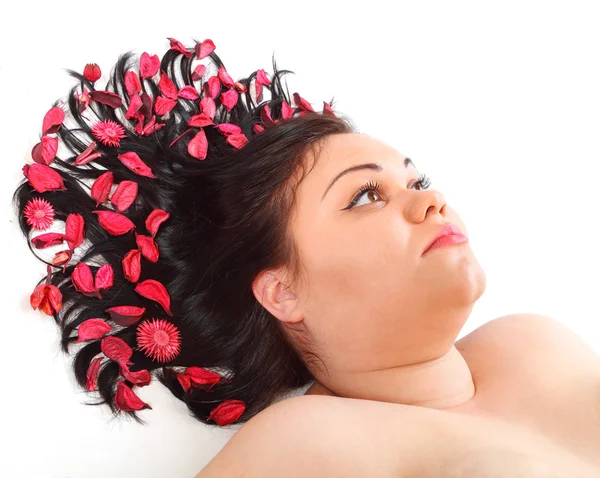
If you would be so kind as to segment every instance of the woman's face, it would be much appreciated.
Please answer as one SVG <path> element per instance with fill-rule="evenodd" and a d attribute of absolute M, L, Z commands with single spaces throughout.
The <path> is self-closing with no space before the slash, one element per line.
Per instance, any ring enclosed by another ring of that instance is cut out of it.
<path fill-rule="evenodd" d="M 294 286 L 294 313 L 274 312 L 285 322 L 303 322 L 330 373 L 376 370 L 437 358 L 453 345 L 475 302 L 485 292 L 486 276 L 473 253 L 470 242 L 441 247 L 422 255 L 442 224 L 453 222 L 468 236 L 465 226 L 456 213 L 446 204 L 444 196 L 434 189 L 421 190 L 415 183 L 419 175 L 417 169 L 399 152 L 380 141 L 362 134 L 339 134 L 328 137 L 314 167 L 301 182 L 297 190 L 297 201 L 291 222 L 292 232 L 303 267 L 304 279 Z M 368 191 L 361 195 L 353 207 L 348 206 L 361 187 L 369 182 L 381 184 L 380 191 Z M 382 166 L 380 170 L 358 166 L 372 163 Z M 343 171 L 355 166 L 355 171 L 339 176 Z"/>

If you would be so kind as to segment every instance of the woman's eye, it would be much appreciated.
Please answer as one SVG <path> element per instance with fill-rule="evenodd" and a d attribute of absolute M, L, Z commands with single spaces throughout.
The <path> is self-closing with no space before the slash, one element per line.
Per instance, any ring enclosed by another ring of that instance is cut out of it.
<path fill-rule="evenodd" d="M 357 197 L 357 199 L 355 203 L 353 200 L 353 207 L 357 207 L 362 205 L 361 200 L 366 197 L 367 205 L 373 197 L 377 197 L 381 198 L 380 192 L 374 189 L 370 189 L 360 193 Z"/>

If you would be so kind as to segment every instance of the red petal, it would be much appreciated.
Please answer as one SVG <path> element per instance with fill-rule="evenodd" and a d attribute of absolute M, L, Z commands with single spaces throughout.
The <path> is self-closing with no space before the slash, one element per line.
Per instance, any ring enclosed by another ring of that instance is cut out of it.
<path fill-rule="evenodd" d="M 157 55 L 150 56 L 147 52 L 143 52 L 140 58 L 140 76 L 143 78 L 150 78 L 154 76 L 158 72 L 160 65 L 160 61 Z"/>
<path fill-rule="evenodd" d="M 269 85 L 271 84 L 271 80 L 267 77 L 264 69 L 259 69 L 258 71 L 257 69 L 256 81 L 260 83 L 262 85 Z"/>
<path fill-rule="evenodd" d="M 200 43 L 195 44 L 195 51 L 197 59 L 199 60 L 204 58 L 211 54 L 215 50 L 215 46 L 211 39 L 207 39 Z"/>
<path fill-rule="evenodd" d="M 161 129 L 166 125 L 161 123 L 156 123 L 156 119 L 154 115 L 152 117 L 146 126 L 144 126 L 142 133 L 144 135 L 149 135 Z"/>
<path fill-rule="evenodd" d="M 245 85 L 240 82 L 235 82 L 235 87 L 238 92 L 243 93 L 247 91 L 247 89 Z"/>
<path fill-rule="evenodd" d="M 62 243 L 66 238 L 64 234 L 51 232 L 39 235 L 31 239 L 32 244 L 36 249 L 41 249 Z"/>
<path fill-rule="evenodd" d="M 212 385 L 216 384 L 220 382 L 223 377 L 219 374 L 202 367 L 195 366 L 191 366 L 186 369 L 185 373 L 190 379 L 193 385 L 197 386 Z M 209 389 L 213 387 L 209 387 Z"/>
<path fill-rule="evenodd" d="M 72 213 L 67 216 L 66 221 L 66 231 L 65 236 L 70 249 L 73 250 L 77 247 L 83 243 L 84 237 L 84 220 L 81 215 Z"/>
<path fill-rule="evenodd" d="M 260 113 L 260 117 L 263 124 L 267 127 L 273 126 L 274 122 L 271 115 L 270 108 L 268 104 L 265 104 L 263 108 L 261 109 Z"/>
<path fill-rule="evenodd" d="M 150 405 L 142 401 L 122 380 L 117 383 L 117 391 L 115 397 L 115 403 L 118 408 L 124 411 L 130 412 L 145 409 L 145 408 L 152 409 Z"/>
<path fill-rule="evenodd" d="M 148 279 L 138 284 L 134 290 L 139 294 L 148 299 L 153 300 L 159 303 L 167 313 L 171 316 L 173 315 L 170 310 L 170 297 L 164 285 L 157 281 L 152 279 Z"/>
<path fill-rule="evenodd" d="M 139 387 L 146 386 L 150 384 L 151 380 L 151 375 L 148 370 L 144 369 L 135 372 L 131 372 L 127 366 L 121 366 L 121 373 L 124 378 Z"/>
<path fill-rule="evenodd" d="M 42 131 L 42 135 L 45 135 L 55 133 L 59 131 L 64 120 L 64 111 L 59 107 L 52 107 L 45 115 L 43 121 Z"/>
<path fill-rule="evenodd" d="M 152 262 L 157 262 L 159 257 L 159 253 L 158 246 L 150 236 L 135 234 L 136 242 L 139 249 L 142 255 Z"/>
<path fill-rule="evenodd" d="M 213 99 L 218 96 L 221 88 L 221 84 L 218 76 L 211 76 L 208 81 L 204 86 L 206 91 L 207 96 Z"/>
<path fill-rule="evenodd" d="M 238 149 L 242 148 L 248 141 L 247 137 L 243 134 L 242 133 L 238 134 L 233 134 L 228 136 L 226 140 L 226 142 L 230 144 L 234 147 Z"/>
<path fill-rule="evenodd" d="M 97 270 L 95 278 L 95 288 L 98 290 L 106 290 L 112 287 L 114 283 L 114 272 L 110 264 L 104 264 Z"/>
<path fill-rule="evenodd" d="M 96 201 L 96 206 L 107 201 L 113 184 L 114 177 L 112 172 L 108 171 L 101 175 L 96 179 L 92 185 L 91 190 L 91 195 Z"/>
<path fill-rule="evenodd" d="M 229 88 L 233 88 L 235 84 L 234 80 L 231 77 L 226 70 L 224 66 L 221 66 L 218 71 L 218 76 L 221 82 L 225 87 Z"/>
<path fill-rule="evenodd" d="M 72 252 L 69 250 L 63 250 L 65 251 L 61 251 L 57 252 L 52 260 L 52 264 L 55 266 L 66 266 L 64 267 L 63 268 L 63 273 L 65 269 L 72 256 Z"/>
<path fill-rule="evenodd" d="M 136 198 L 138 191 L 138 184 L 133 181 L 125 180 L 120 182 L 117 187 L 111 198 L 111 201 L 116 207 L 119 212 L 122 212 L 129 208 Z"/>
<path fill-rule="evenodd" d="M 164 71 L 161 71 L 161 76 L 158 85 L 161 92 L 166 98 L 173 100 L 177 100 L 178 91 L 177 88 L 173 82 Z"/>
<path fill-rule="evenodd" d="M 97 383 L 96 383 L 99 370 L 103 357 L 95 357 L 91 362 L 88 368 L 86 375 L 86 389 L 91 392 L 96 390 Z"/>
<path fill-rule="evenodd" d="M 156 114 L 161 116 L 165 115 L 173 109 L 178 101 L 159 96 L 156 100 L 154 107 Z"/>
<path fill-rule="evenodd" d="M 233 134 L 237 134 L 241 133 L 241 128 L 237 125 L 229 123 L 220 123 L 217 127 L 222 134 L 228 135 Z"/>
<path fill-rule="evenodd" d="M 180 89 L 178 93 L 178 97 L 185 98 L 185 99 L 194 100 L 198 99 L 199 95 L 197 91 L 193 86 L 187 85 Z"/>
<path fill-rule="evenodd" d="M 329 103 L 326 103 L 324 100 L 324 104 L 323 108 L 322 113 L 324 116 L 331 116 L 335 118 L 337 118 L 337 117 L 333 111 Z"/>
<path fill-rule="evenodd" d="M 192 80 L 194 81 L 200 81 L 205 73 L 206 69 L 205 65 L 200 64 L 195 67 L 195 68 L 192 73 Z"/>
<path fill-rule="evenodd" d="M 129 96 L 133 96 L 135 94 L 139 94 L 142 90 L 141 84 L 138 76 L 134 70 L 128 70 L 125 75 L 125 83 L 127 92 Z"/>
<path fill-rule="evenodd" d="M 37 163 L 41 164 L 45 164 L 45 163 L 42 156 L 42 143 L 41 141 L 34 145 L 32 149 L 31 154 L 33 160 Z"/>
<path fill-rule="evenodd" d="M 119 363 L 120 365 L 127 364 L 133 353 L 131 348 L 122 338 L 115 336 L 105 336 L 101 342 L 101 352 L 107 357 Z"/>
<path fill-rule="evenodd" d="M 127 217 L 117 212 L 96 210 L 91 212 L 98 214 L 98 219 L 101 226 L 109 233 L 116 236 L 122 235 L 134 229 L 135 227 L 134 223 Z"/>
<path fill-rule="evenodd" d="M 24 174 L 33 188 L 38 192 L 42 193 L 47 191 L 66 190 L 66 188 L 63 183 L 63 180 L 59 173 L 54 169 L 46 165 L 38 163 L 24 166 L 23 171 Z"/>
<path fill-rule="evenodd" d="M 145 221 L 145 225 L 148 232 L 149 232 L 153 238 L 156 234 L 160 225 L 170 217 L 170 213 L 160 209 L 154 209 L 148 216 Z"/>
<path fill-rule="evenodd" d="M 263 132 L 265 129 L 264 127 L 258 124 L 254 124 L 253 127 L 253 131 L 258 134 L 259 133 Z"/>
<path fill-rule="evenodd" d="M 71 275 L 71 279 L 76 291 L 88 296 L 97 295 L 94 284 L 92 273 L 90 267 L 86 264 L 80 261 L 75 267 Z"/>
<path fill-rule="evenodd" d="M 142 317 L 146 310 L 146 309 L 142 307 L 128 306 L 117 306 L 107 309 L 106 312 L 110 315 L 112 320 L 121 326 L 127 326 L 131 325 L 135 323 Z"/>
<path fill-rule="evenodd" d="M 214 120 L 214 118 L 216 111 L 216 105 L 214 99 L 209 97 L 205 97 L 207 98 L 203 98 L 200 102 L 201 112 L 204 113 L 210 118 Z"/>
<path fill-rule="evenodd" d="M 157 178 L 153 174 L 151 170 L 142 160 L 137 153 L 133 152 L 126 152 L 117 156 L 125 166 L 138 175 L 153 178 Z"/>
<path fill-rule="evenodd" d="M 97 152 L 94 152 L 95 147 L 97 142 L 92 142 L 84 151 L 77 156 L 73 164 L 77 166 L 83 165 L 88 163 L 96 158 L 101 157 L 101 153 Z"/>
<path fill-rule="evenodd" d="M 195 127 L 203 127 L 208 126 L 214 124 L 212 118 L 211 118 L 207 115 L 204 113 L 200 113 L 200 114 L 190 117 L 188 121 L 188 126 Z"/>
<path fill-rule="evenodd" d="M 235 422 L 243 413 L 246 408 L 246 406 L 244 402 L 240 400 L 226 400 L 218 405 L 216 408 L 211 411 L 207 420 L 213 420 L 220 426 L 224 426 Z"/>
<path fill-rule="evenodd" d="M 41 164 L 49 165 L 53 161 L 56 156 L 58 145 L 58 138 L 48 136 L 44 136 L 40 142 L 36 144 L 32 150 L 32 157 L 35 162 Z"/>
<path fill-rule="evenodd" d="M 56 312 L 60 311 L 62 307 L 62 295 L 60 291 L 56 286 L 48 284 L 39 284 L 34 290 L 30 297 L 30 304 L 34 310 L 38 308 L 48 315 L 52 315 Z"/>
<path fill-rule="evenodd" d="M 136 119 L 138 110 L 142 107 L 143 103 L 141 98 L 138 94 L 134 94 L 131 98 L 130 104 L 126 113 L 125 116 L 128 119 Z"/>
<path fill-rule="evenodd" d="M 101 76 L 101 70 L 99 66 L 95 63 L 90 63 L 92 64 L 86 64 L 85 68 L 84 69 L 83 76 L 89 81 L 93 83 L 97 81 Z"/>
<path fill-rule="evenodd" d="M 282 118 L 285 120 L 291 118 L 293 115 L 293 109 L 286 101 L 282 101 Z"/>
<path fill-rule="evenodd" d="M 92 318 L 87 320 L 80 324 L 77 330 L 78 334 L 78 339 L 73 343 L 79 343 L 90 340 L 95 340 L 100 338 L 112 331 L 112 328 L 105 320 L 96 318 Z"/>
<path fill-rule="evenodd" d="M 302 98 L 298 93 L 294 93 L 293 95 L 294 101 L 297 107 L 304 111 L 314 111 L 312 107 L 309 102 Z"/>
<path fill-rule="evenodd" d="M 104 90 L 96 90 L 94 91 L 90 91 L 89 95 L 93 100 L 98 102 L 109 106 L 113 108 L 117 108 L 122 106 L 122 100 L 120 96 L 112 92 Z"/>
<path fill-rule="evenodd" d="M 187 148 L 189 154 L 195 158 L 201 160 L 205 159 L 207 154 L 208 142 L 204 130 L 200 129 L 198 133 L 189 142 Z"/>
<path fill-rule="evenodd" d="M 131 282 L 137 282 L 139 279 L 141 271 L 141 251 L 134 249 L 127 253 L 122 261 L 124 275 L 127 280 Z"/>
<path fill-rule="evenodd" d="M 170 48 L 180 52 L 184 54 L 188 58 L 192 56 L 193 54 L 192 52 L 188 51 L 184 45 L 176 39 L 168 37 L 167 39 L 170 41 Z"/>
<path fill-rule="evenodd" d="M 185 391 L 187 391 L 191 386 L 191 381 L 189 376 L 184 374 L 178 373 L 176 373 L 176 376 L 179 382 Z"/>

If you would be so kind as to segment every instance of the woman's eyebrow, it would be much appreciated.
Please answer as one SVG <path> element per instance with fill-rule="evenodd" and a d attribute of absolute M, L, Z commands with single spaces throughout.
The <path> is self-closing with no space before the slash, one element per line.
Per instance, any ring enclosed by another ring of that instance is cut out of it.
<path fill-rule="evenodd" d="M 336 181 L 346 174 L 360 170 L 369 169 L 377 171 L 381 171 L 383 168 L 380 164 L 374 163 L 366 163 L 364 164 L 356 165 L 346 169 L 341 172 L 334 178 L 326 189 L 322 197 L 321 202 L 322 202 L 326 194 Z M 404 167 L 407 168 L 411 163 L 414 167 L 414 164 L 410 158 L 406 157 L 404 160 Z"/>

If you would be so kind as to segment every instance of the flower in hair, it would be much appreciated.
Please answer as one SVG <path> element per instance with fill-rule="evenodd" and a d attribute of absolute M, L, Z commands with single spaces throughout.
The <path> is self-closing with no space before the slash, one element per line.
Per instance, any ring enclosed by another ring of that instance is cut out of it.
<path fill-rule="evenodd" d="M 86 79 L 92 83 L 96 82 L 101 76 L 101 70 L 99 66 L 95 63 L 90 63 L 92 64 L 86 64 L 83 74 Z"/>
<path fill-rule="evenodd" d="M 51 276 L 52 272 L 50 264 L 47 267 L 47 277 L 45 283 L 38 285 L 34 290 L 30 297 L 30 304 L 34 310 L 39 309 L 49 316 L 53 315 L 59 312 L 62 308 L 62 294 L 58 288 L 51 284 Z"/>
<path fill-rule="evenodd" d="M 124 129 L 121 125 L 111 120 L 104 120 L 95 124 L 92 129 L 92 133 L 95 137 L 97 139 L 107 146 L 111 146 L 118 147 L 120 144 L 120 139 L 126 137 Z"/>
<path fill-rule="evenodd" d="M 230 399 L 220 403 L 218 406 L 211 411 L 207 420 L 213 420 L 220 426 L 228 425 L 234 422 L 242 415 L 246 408 L 246 404 L 240 400 L 234 400 Z"/>
<path fill-rule="evenodd" d="M 180 333 L 177 327 L 164 319 L 157 319 L 153 318 L 152 321 L 147 320 L 141 323 L 137 328 L 137 344 L 144 353 L 153 360 L 161 362 L 168 362 L 174 359 L 180 352 L 181 344 Z"/>
<path fill-rule="evenodd" d="M 42 231 L 47 229 L 52 225 L 55 215 L 53 207 L 47 200 L 37 197 L 28 201 L 27 205 L 24 209 L 24 215 L 27 219 L 26 223 L 38 230 Z"/>

